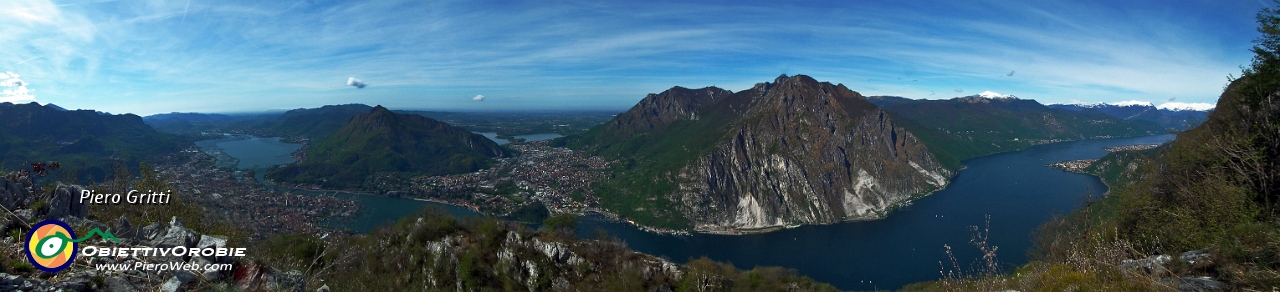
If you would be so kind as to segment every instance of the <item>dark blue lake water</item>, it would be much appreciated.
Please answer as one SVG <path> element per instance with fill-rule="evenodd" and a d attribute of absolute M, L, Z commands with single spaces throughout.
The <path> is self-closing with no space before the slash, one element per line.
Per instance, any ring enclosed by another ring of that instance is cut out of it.
<path fill-rule="evenodd" d="M 990 243 L 998 247 L 998 259 L 1009 268 L 1026 263 L 1032 232 L 1054 214 L 1064 214 L 1079 208 L 1086 198 L 1099 196 L 1108 190 L 1096 177 L 1053 169 L 1045 165 L 1058 161 L 1097 158 L 1105 155 L 1104 147 L 1124 145 L 1161 143 L 1173 139 L 1173 134 L 1147 137 L 1078 141 L 1035 146 L 1022 151 L 998 154 L 964 161 L 965 167 L 945 189 L 920 199 L 880 220 L 800 227 L 762 234 L 732 236 L 698 234 L 690 236 L 659 235 L 642 231 L 628 224 L 590 217 L 580 220 L 578 236 L 592 239 L 599 229 L 626 242 L 631 249 L 684 263 L 691 258 L 706 257 L 747 269 L 757 266 L 779 266 L 793 269 L 818 281 L 830 283 L 841 289 L 896 289 L 906 284 L 938 279 L 943 265 L 951 267 L 942 247 L 950 244 L 961 267 L 968 270 L 980 257 L 978 250 L 968 243 L 971 237 L 969 226 L 984 226 L 986 216 L 990 216 Z M 456 216 L 477 216 L 466 208 L 413 200 L 344 193 L 289 190 L 317 195 L 331 195 L 360 200 L 363 207 L 355 220 L 335 223 L 335 226 L 366 232 L 429 206 L 440 206 Z M 232 145 L 254 149 L 251 155 L 226 153 L 247 165 L 268 165 L 282 160 L 269 160 L 286 150 L 285 156 L 295 150 L 274 146 L 279 140 L 259 139 L 260 148 L 251 143 Z M 200 147 L 223 144 L 206 142 Z"/>
<path fill-rule="evenodd" d="M 295 161 L 290 155 L 302 147 L 298 144 L 281 142 L 279 137 L 271 137 L 267 138 L 248 136 L 233 136 L 228 138 L 197 141 L 195 144 L 207 152 L 216 150 L 238 160 L 235 168 L 244 170 L 267 167 L 291 163 Z"/>

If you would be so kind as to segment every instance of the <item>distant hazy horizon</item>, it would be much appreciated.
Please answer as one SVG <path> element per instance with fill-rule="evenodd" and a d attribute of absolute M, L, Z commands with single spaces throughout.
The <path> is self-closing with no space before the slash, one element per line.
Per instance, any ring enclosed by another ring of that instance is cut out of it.
<path fill-rule="evenodd" d="M 478 109 L 471 108 L 457 109 L 417 108 L 410 107 L 400 108 L 383 105 L 389 109 L 395 111 L 423 111 L 465 113 L 520 113 L 599 112 L 624 113 L 634 105 L 629 105 L 625 107 L 603 108 L 541 108 L 519 109 L 493 108 L 486 109 L 482 108 Z M 382 104 L 348 103 L 338 103 L 290 108 L 235 111 L 205 111 L 195 110 L 148 113 L 144 114 L 132 112 L 113 112 L 90 108 L 81 108 L 59 104 L 54 105 L 70 110 L 92 110 L 114 114 L 133 114 L 144 117 L 163 114 L 186 113 L 238 115 L 280 114 L 291 110 L 319 108 L 324 106 L 348 104 L 364 104 L 370 106 L 376 106 Z M 1083 105 L 1094 104 L 1105 104 L 1121 106 L 1139 104 L 1133 101 L 1090 103 L 1080 102 L 1048 103 L 1041 101 L 1035 100 L 1043 105 L 1060 104 L 1079 104 Z M 931 99 L 937 100 L 976 96 L 983 96 L 980 94 Z M 1167 102 L 1165 103 L 1151 103 L 1146 105 L 1161 107 L 1169 104 L 1173 104 L 1177 102 Z M 52 104 L 45 102 L 36 102 L 41 105 Z M 1028 100 L 1032 99 L 1013 96 L 1016 98 Z M 928 99 L 926 98 L 917 98 L 903 97 L 913 99 Z M 28 103 L 32 101 L 18 102 L 19 103 Z"/>

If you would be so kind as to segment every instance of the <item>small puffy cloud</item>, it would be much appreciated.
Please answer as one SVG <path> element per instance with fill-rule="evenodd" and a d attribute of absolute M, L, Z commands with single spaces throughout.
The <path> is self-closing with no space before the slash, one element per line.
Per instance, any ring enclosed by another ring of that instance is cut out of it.
<path fill-rule="evenodd" d="M 485 96 L 481 95 L 476 95 L 476 96 L 472 98 L 472 100 L 477 101 L 481 101 L 485 100 Z"/>
<path fill-rule="evenodd" d="M 351 77 L 350 76 L 347 82 L 347 86 L 352 86 L 361 89 L 367 86 L 367 84 L 358 79 Z"/>
<path fill-rule="evenodd" d="M 18 74 L 10 72 L 0 73 L 0 102 L 11 102 L 15 103 L 35 100 L 35 96 L 31 93 L 33 90 L 27 88 L 28 83 L 20 79 Z"/>

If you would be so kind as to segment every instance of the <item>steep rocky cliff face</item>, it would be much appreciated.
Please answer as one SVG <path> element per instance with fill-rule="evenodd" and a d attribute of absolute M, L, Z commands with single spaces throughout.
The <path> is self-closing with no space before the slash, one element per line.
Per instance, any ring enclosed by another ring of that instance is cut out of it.
<path fill-rule="evenodd" d="M 623 183 L 602 184 L 601 197 L 610 209 L 644 224 L 650 214 L 657 223 L 667 216 L 679 216 L 683 226 L 703 231 L 719 231 L 769 228 L 798 224 L 821 224 L 881 217 L 898 204 L 946 185 L 952 171 L 943 167 L 917 138 L 897 125 L 883 111 L 846 87 L 818 81 L 803 75 L 792 77 L 783 76 L 770 83 L 761 83 L 748 90 L 716 98 L 725 91 L 715 88 L 692 90 L 700 94 L 680 94 L 689 90 L 678 87 L 662 94 L 652 95 L 605 127 L 568 141 L 568 145 L 588 149 L 606 155 L 636 160 L 629 169 L 620 169 L 614 178 Z M 695 108 L 675 114 L 652 110 L 657 98 L 672 97 L 702 98 L 701 102 L 683 102 Z M 680 117 L 657 127 L 626 121 L 663 120 L 657 117 Z M 658 187 L 639 187 L 642 183 Z"/>

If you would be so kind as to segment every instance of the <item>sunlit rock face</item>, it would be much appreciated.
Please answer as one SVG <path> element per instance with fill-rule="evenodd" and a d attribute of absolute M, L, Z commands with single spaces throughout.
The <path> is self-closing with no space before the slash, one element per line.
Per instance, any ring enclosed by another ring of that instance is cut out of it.
<path fill-rule="evenodd" d="M 817 224 L 881 217 L 892 207 L 916 195 L 944 187 L 951 172 L 941 166 L 914 136 L 894 124 L 884 112 L 866 101 L 861 95 L 842 86 L 818 82 L 806 76 L 783 77 L 770 84 L 762 84 L 738 94 L 743 98 L 751 98 L 750 105 L 732 131 L 732 138 L 718 145 L 708 154 L 681 169 L 679 197 L 690 219 L 705 228 L 753 229 L 798 224 Z"/>
<path fill-rule="evenodd" d="M 821 224 L 882 217 L 897 204 L 945 186 L 953 171 L 944 168 L 917 138 L 893 122 L 888 114 L 844 86 L 821 82 L 804 75 L 789 77 L 784 75 L 769 83 L 761 83 L 750 89 L 734 93 L 712 87 L 700 89 L 675 88 L 659 94 L 652 94 L 607 125 L 607 136 L 624 138 L 639 135 L 662 135 L 695 128 L 703 131 L 702 136 L 718 138 L 703 149 L 681 149 L 701 153 L 686 161 L 677 170 L 658 178 L 676 186 L 673 192 L 646 195 L 676 203 L 681 214 L 698 230 L 711 231 L 769 228 L 800 224 Z M 674 144 L 659 138 L 649 138 L 652 144 Z"/>

